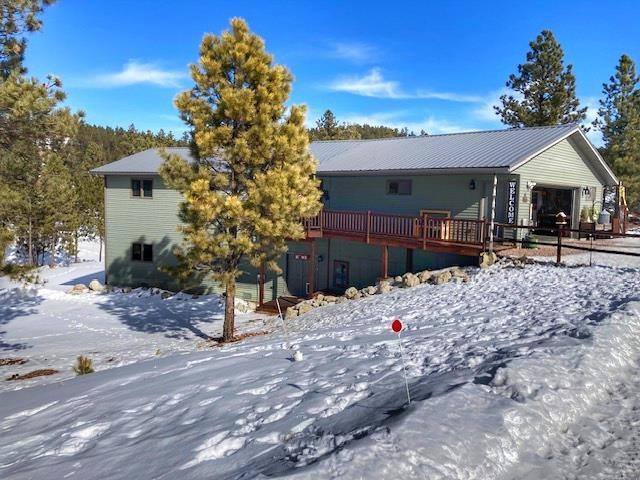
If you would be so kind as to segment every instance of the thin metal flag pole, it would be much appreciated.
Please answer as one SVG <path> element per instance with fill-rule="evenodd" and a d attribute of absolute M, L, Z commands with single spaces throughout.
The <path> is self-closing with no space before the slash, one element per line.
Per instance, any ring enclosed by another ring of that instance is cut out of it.
<path fill-rule="evenodd" d="M 279 314 L 279 318 L 280 318 L 282 323 L 284 332 L 286 349 L 290 351 L 290 347 L 288 333 L 285 321 L 284 320 L 279 302 L 277 296 L 276 298 L 276 303 L 278 310 Z"/>
<path fill-rule="evenodd" d="M 401 356 L 403 364 L 403 371 L 405 382 L 406 392 L 408 401 L 408 405 L 410 405 L 411 401 L 409 389 L 408 384 L 407 373 L 406 368 L 406 364 L 403 347 L 402 342 L 400 335 L 400 333 L 398 333 L 398 339 L 400 347 Z"/>

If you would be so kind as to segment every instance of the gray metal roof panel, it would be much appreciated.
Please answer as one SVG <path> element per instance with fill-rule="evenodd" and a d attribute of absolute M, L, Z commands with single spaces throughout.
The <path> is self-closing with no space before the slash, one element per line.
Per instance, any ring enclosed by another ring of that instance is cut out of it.
<path fill-rule="evenodd" d="M 154 174 L 158 172 L 164 160 L 157 148 L 152 148 L 133 154 L 116 161 L 91 170 L 91 173 L 101 175 L 135 173 L 141 173 Z M 179 155 L 188 161 L 192 161 L 193 159 L 189 148 L 183 147 L 170 147 L 165 149 L 167 153 Z"/>
<path fill-rule="evenodd" d="M 557 126 L 474 132 L 441 135 L 370 140 L 344 140 L 312 142 L 311 151 L 319 162 L 318 172 L 372 171 L 393 170 L 418 170 L 464 168 L 490 168 L 511 167 L 569 134 L 579 127 L 575 125 Z"/>
<path fill-rule="evenodd" d="M 573 124 L 556 126 L 472 132 L 429 136 L 365 140 L 316 141 L 311 143 L 310 150 L 318 162 L 318 173 L 334 173 L 419 170 L 491 168 L 511 168 L 570 134 L 580 127 Z M 148 149 L 91 171 L 96 174 L 157 173 L 163 161 L 157 149 Z M 189 148 L 166 148 L 169 153 L 176 153 L 188 160 L 192 160 Z"/>

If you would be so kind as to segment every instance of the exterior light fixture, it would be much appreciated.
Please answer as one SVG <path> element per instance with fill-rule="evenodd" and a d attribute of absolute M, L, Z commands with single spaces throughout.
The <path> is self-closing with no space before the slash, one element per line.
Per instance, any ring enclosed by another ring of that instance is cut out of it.
<path fill-rule="evenodd" d="M 476 186 L 475 180 L 473 178 L 469 183 L 469 189 L 471 190 L 475 190 Z"/>

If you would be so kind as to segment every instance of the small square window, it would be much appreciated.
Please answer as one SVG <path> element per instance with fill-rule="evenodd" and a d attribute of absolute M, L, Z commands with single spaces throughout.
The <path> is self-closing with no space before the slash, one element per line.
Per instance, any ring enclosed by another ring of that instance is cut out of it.
<path fill-rule="evenodd" d="M 143 253 L 142 260 L 146 262 L 150 262 L 153 261 L 153 248 L 151 244 L 144 244 L 143 247 Z"/>
<path fill-rule="evenodd" d="M 132 260 L 137 261 L 141 261 L 142 259 L 142 244 L 138 243 L 133 243 L 132 246 Z"/>
<path fill-rule="evenodd" d="M 136 197 L 140 197 L 141 195 L 141 181 L 136 179 L 132 179 L 131 182 L 131 186 L 132 196 Z"/>
<path fill-rule="evenodd" d="M 387 195 L 411 195 L 411 180 L 387 180 Z"/>
<path fill-rule="evenodd" d="M 151 198 L 153 194 L 153 181 L 151 180 L 143 180 L 142 183 L 143 196 L 147 198 Z"/>
<path fill-rule="evenodd" d="M 133 261 L 153 262 L 153 248 L 152 244 L 132 243 L 131 257 Z"/>
<path fill-rule="evenodd" d="M 411 195 L 412 189 L 412 180 L 387 180 L 387 195 Z"/>

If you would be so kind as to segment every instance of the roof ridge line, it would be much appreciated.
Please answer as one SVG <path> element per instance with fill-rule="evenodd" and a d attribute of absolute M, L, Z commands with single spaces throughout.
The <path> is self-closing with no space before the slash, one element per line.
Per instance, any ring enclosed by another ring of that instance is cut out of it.
<path fill-rule="evenodd" d="M 387 137 L 363 139 L 334 139 L 314 140 L 309 143 L 350 142 L 362 142 L 379 141 L 402 140 L 407 140 L 434 137 L 441 137 L 461 135 L 477 134 L 503 132 L 507 132 L 519 130 L 549 129 L 574 128 L 579 127 L 579 124 L 575 123 L 571 123 L 565 124 L 540 126 L 516 127 L 502 129 L 482 130 L 475 130 L 459 132 L 444 133 L 440 134 L 391 137 Z"/>

